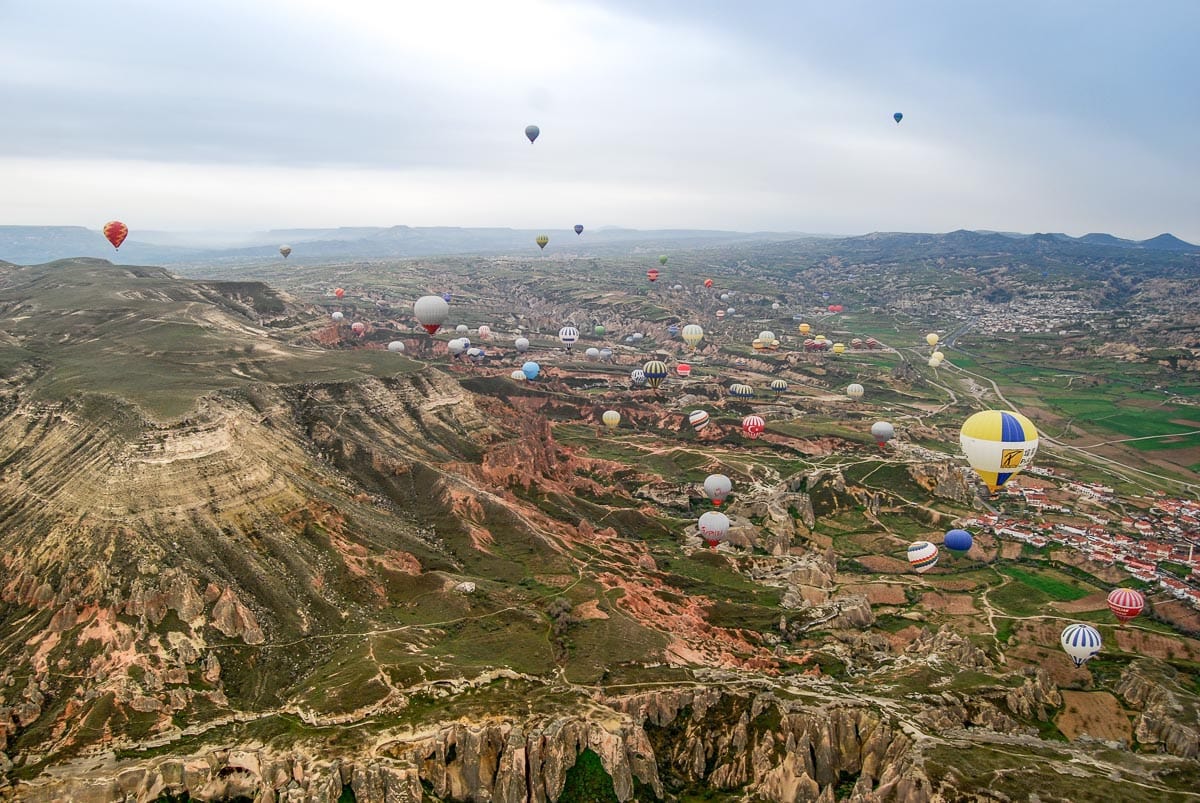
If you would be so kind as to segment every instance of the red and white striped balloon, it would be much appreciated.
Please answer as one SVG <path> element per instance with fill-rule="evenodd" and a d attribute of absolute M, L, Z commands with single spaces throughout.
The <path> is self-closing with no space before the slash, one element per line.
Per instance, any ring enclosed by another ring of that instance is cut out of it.
<path fill-rule="evenodd" d="M 1131 589 L 1117 588 L 1108 595 L 1107 602 L 1110 609 L 1116 618 L 1123 624 L 1137 617 L 1142 611 L 1145 605 L 1144 596 L 1139 592 Z"/>
<path fill-rule="evenodd" d="M 745 436 L 752 439 L 757 439 L 765 430 L 765 422 L 762 417 L 755 415 L 747 415 L 742 422 L 742 429 Z"/>
<path fill-rule="evenodd" d="M 677 374 L 682 378 L 687 378 L 691 372 L 691 366 L 686 363 L 679 363 L 676 367 Z"/>

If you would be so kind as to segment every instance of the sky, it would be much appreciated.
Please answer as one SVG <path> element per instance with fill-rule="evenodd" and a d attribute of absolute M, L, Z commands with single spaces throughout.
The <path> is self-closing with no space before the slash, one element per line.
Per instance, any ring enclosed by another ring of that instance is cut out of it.
<path fill-rule="evenodd" d="M 771 1 L 679 0 L 412 2 L 408 0 L 107 0 L 0 1 L 0 224 L 100 226 L 114 217 L 143 230 L 225 231 L 328 226 L 451 226 L 693 228 L 851 234 L 875 231 L 1102 231 L 1140 239 L 1167 231 L 1200 244 L 1200 3 L 1190 0 L 1041 0 Z M 534 145 L 523 136 L 528 123 L 542 128 Z"/>

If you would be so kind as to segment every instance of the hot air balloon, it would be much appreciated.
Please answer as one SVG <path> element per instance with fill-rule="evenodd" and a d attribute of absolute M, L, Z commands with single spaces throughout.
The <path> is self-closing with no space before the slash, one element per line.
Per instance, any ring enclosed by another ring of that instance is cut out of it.
<path fill-rule="evenodd" d="M 286 260 L 289 256 L 292 251 L 291 247 L 287 245 L 281 245 L 279 248 L 279 252 Z"/>
<path fill-rule="evenodd" d="M 686 378 L 690 376 L 691 370 L 691 366 L 686 363 L 679 363 L 676 367 L 676 373 L 682 378 Z"/>
<path fill-rule="evenodd" d="M 710 418 L 709 414 L 703 410 L 694 410 L 689 415 L 689 424 L 693 427 L 695 431 L 699 432 L 706 428 L 709 422 Z"/>
<path fill-rule="evenodd" d="M 460 324 L 455 327 L 456 334 L 462 335 L 466 335 L 469 331 L 469 327 L 465 324 Z"/>
<path fill-rule="evenodd" d="M 710 511 L 701 515 L 698 522 L 698 527 L 700 534 L 709 547 L 715 548 L 720 543 L 727 540 L 728 534 L 731 524 L 729 518 L 723 513 L 715 511 Z"/>
<path fill-rule="evenodd" d="M 442 293 L 442 298 L 448 303 L 450 303 L 452 299 L 452 294 L 448 291 Z"/>
<path fill-rule="evenodd" d="M 712 279 L 710 278 L 706 278 L 703 283 L 705 288 L 711 288 L 714 284 Z"/>
<path fill-rule="evenodd" d="M 1132 589 L 1118 588 L 1110 592 L 1107 598 L 1108 606 L 1116 618 L 1123 624 L 1137 617 L 1144 608 L 1145 602 L 1144 595 Z"/>
<path fill-rule="evenodd" d="M 935 545 L 927 541 L 916 541 L 909 546 L 907 552 L 908 560 L 917 573 L 923 573 L 934 567 L 938 559 L 938 549 Z"/>
<path fill-rule="evenodd" d="M 449 312 L 449 304 L 440 296 L 429 295 L 418 298 L 414 304 L 414 315 L 425 330 L 431 335 L 436 333 L 448 316 Z"/>
<path fill-rule="evenodd" d="M 491 333 L 490 327 L 487 325 L 482 325 L 478 327 L 478 334 L 480 338 L 485 340 L 489 338 Z"/>
<path fill-rule="evenodd" d="M 702 327 L 696 324 L 689 324 L 684 326 L 681 333 L 683 339 L 686 344 L 694 349 L 704 337 L 704 331 Z"/>
<path fill-rule="evenodd" d="M 737 398 L 749 398 L 753 396 L 753 389 L 750 385 L 742 383 L 735 383 L 730 385 L 729 390 L 730 394 Z"/>
<path fill-rule="evenodd" d="M 344 320 L 344 313 L 340 312 L 341 311 L 337 311 L 332 313 L 331 317 L 334 322 L 340 322 Z"/>
<path fill-rule="evenodd" d="M 944 545 L 949 549 L 959 551 L 966 551 L 970 549 L 973 543 L 973 538 L 970 532 L 962 529 L 952 529 L 947 531 L 944 537 Z"/>
<path fill-rule="evenodd" d="M 105 237 L 113 246 L 115 250 L 119 250 L 120 245 L 124 242 L 128 234 L 128 229 L 126 225 L 120 221 L 113 220 L 108 222 L 104 225 L 102 230 Z"/>
<path fill-rule="evenodd" d="M 900 111 L 893 114 L 893 118 L 898 125 L 901 122 L 903 115 Z"/>
<path fill-rule="evenodd" d="M 766 343 L 760 338 L 755 338 L 752 342 L 752 347 L 757 351 L 761 351 L 766 347 Z"/>
<path fill-rule="evenodd" d="M 676 283 L 678 284 L 673 285 L 672 289 L 676 291 L 680 291 L 683 290 L 683 286 L 684 285 Z"/>
<path fill-rule="evenodd" d="M 584 226 L 580 224 L 576 224 L 574 227 L 574 230 L 577 235 L 581 235 L 582 231 L 584 230 Z"/>
<path fill-rule="evenodd" d="M 750 439 L 757 439 L 765 430 L 765 422 L 762 417 L 755 415 L 748 415 L 743 418 L 742 425 L 743 434 Z"/>
<path fill-rule="evenodd" d="M 667 255 L 661 255 L 658 257 L 660 264 L 665 266 L 667 263 L 668 259 Z"/>
<path fill-rule="evenodd" d="M 405 345 L 402 341 L 396 340 L 388 343 L 387 349 L 391 352 L 398 353 L 403 353 L 405 350 Z"/>
<path fill-rule="evenodd" d="M 600 356 L 600 352 L 598 348 L 590 347 L 585 350 L 585 357 L 590 360 L 598 360 Z"/>
<path fill-rule="evenodd" d="M 963 423 L 960 432 L 960 445 L 971 466 L 985 483 L 990 491 L 996 491 L 1006 483 L 1011 477 L 1030 466 L 1038 447 L 1038 435 L 1035 426 L 1025 417 L 1019 413 L 997 410 L 988 410 L 974 414 Z"/>
<path fill-rule="evenodd" d="M 647 272 L 647 277 L 650 282 L 656 282 L 659 277 L 659 271 L 656 269 L 649 269 Z"/>
<path fill-rule="evenodd" d="M 366 327 L 364 323 L 360 322 L 356 322 L 352 324 L 352 330 L 356 335 L 361 336 L 364 334 Z"/>
<path fill-rule="evenodd" d="M 925 339 L 927 343 L 930 347 L 936 346 L 939 340 L 939 336 L 935 333 L 930 333 L 926 335 Z"/>
<path fill-rule="evenodd" d="M 630 376 L 632 385 L 638 388 L 646 384 L 646 376 L 644 370 L 640 369 L 632 369 Z"/>
<path fill-rule="evenodd" d="M 345 292 L 344 288 L 339 287 L 334 290 L 334 294 L 336 298 L 340 299 L 344 297 Z"/>
<path fill-rule="evenodd" d="M 669 336 L 673 338 L 678 336 L 681 330 L 679 326 L 675 324 L 668 325 L 668 332 Z"/>
<path fill-rule="evenodd" d="M 467 350 L 467 357 L 476 362 L 479 362 L 486 358 L 486 353 L 482 348 L 476 347 L 472 347 Z"/>
<path fill-rule="evenodd" d="M 449 353 L 453 356 L 458 356 L 467 350 L 468 346 L 467 342 L 463 339 L 457 338 L 447 342 L 447 346 Z"/>
<path fill-rule="evenodd" d="M 839 355 L 843 354 L 846 350 L 845 344 L 839 342 L 833 344 L 832 348 L 833 354 Z"/>
<path fill-rule="evenodd" d="M 862 398 L 864 394 L 864 389 L 862 385 L 857 383 L 853 383 L 846 388 L 846 393 L 849 398 L 853 400 L 858 400 Z"/>
<path fill-rule="evenodd" d="M 539 247 L 544 250 L 545 246 L 548 244 L 549 240 L 548 236 L 544 235 L 539 235 L 535 241 Z"/>
<path fill-rule="evenodd" d="M 537 378 L 540 373 L 540 367 L 537 362 L 527 361 L 522 365 L 521 370 L 527 380 L 533 380 Z"/>
<path fill-rule="evenodd" d="M 644 334 L 640 332 L 634 332 L 630 337 L 631 342 L 641 342 L 644 338 Z"/>
<path fill-rule="evenodd" d="M 540 130 L 538 126 L 534 125 L 528 125 L 525 129 L 525 134 L 532 145 L 540 134 Z"/>
<path fill-rule="evenodd" d="M 781 305 L 777 302 L 774 302 L 772 305 L 772 310 L 779 310 Z"/>
<path fill-rule="evenodd" d="M 530 343 L 528 339 L 523 337 L 520 337 L 515 340 L 514 345 L 518 353 L 524 353 L 529 349 Z"/>
<path fill-rule="evenodd" d="M 1069 624 L 1063 631 L 1060 640 L 1063 648 L 1071 658 L 1077 668 L 1082 666 L 1086 661 L 1099 653 L 1102 644 L 1100 633 L 1092 626 L 1080 623 Z"/>
<path fill-rule="evenodd" d="M 714 506 L 720 506 L 725 500 L 731 491 L 732 487 L 731 481 L 726 475 L 720 474 L 712 474 L 707 477 L 703 484 L 704 491 Z"/>
<path fill-rule="evenodd" d="M 665 363 L 660 360 L 652 360 L 644 363 L 643 370 L 647 383 L 652 388 L 658 388 L 663 380 L 668 376 L 668 369 Z"/>
<path fill-rule="evenodd" d="M 880 344 L 876 339 L 870 337 L 865 340 L 865 344 L 868 349 L 877 349 Z"/>
<path fill-rule="evenodd" d="M 758 338 L 760 340 L 765 344 L 769 344 L 776 339 L 774 332 L 769 330 L 764 330 L 759 333 Z"/>
<path fill-rule="evenodd" d="M 579 333 L 577 328 L 570 326 L 564 326 L 559 331 L 559 338 L 568 351 L 571 350 L 572 346 L 578 338 Z"/>
<path fill-rule="evenodd" d="M 619 412 L 612 410 L 608 410 L 603 413 L 602 417 L 602 421 L 604 425 L 610 428 L 615 428 L 619 425 L 621 418 Z"/>
<path fill-rule="evenodd" d="M 771 380 L 770 389 L 776 393 L 779 394 L 786 392 L 789 386 L 786 380 L 780 379 Z"/>
<path fill-rule="evenodd" d="M 942 357 L 938 356 L 941 352 L 935 352 L 934 355 L 931 355 L 927 362 L 928 366 L 932 368 L 936 368 L 941 365 L 943 361 Z"/>
<path fill-rule="evenodd" d="M 520 369 L 513 370 L 509 377 L 515 381 L 525 381 L 526 377 L 525 373 Z"/>
<path fill-rule="evenodd" d="M 798 328 L 800 335 L 807 336 L 811 332 L 811 328 L 810 324 L 806 323 L 801 323 Z"/>
<path fill-rule="evenodd" d="M 611 349 L 607 348 L 602 348 L 600 351 L 600 361 L 610 361 L 613 357 L 613 353 Z"/>
<path fill-rule="evenodd" d="M 715 315 L 718 320 L 724 319 L 726 315 L 726 310 L 717 310 Z"/>
<path fill-rule="evenodd" d="M 603 325 L 596 325 L 593 330 L 596 337 L 601 337 L 605 334 L 606 330 Z"/>
<path fill-rule="evenodd" d="M 870 431 L 880 448 L 883 448 L 886 443 L 895 437 L 894 427 L 890 422 L 878 421 L 873 424 Z"/>
<path fill-rule="evenodd" d="M 853 338 L 850 344 L 851 348 L 855 349 L 859 349 L 863 347 L 863 340 L 860 338 Z"/>

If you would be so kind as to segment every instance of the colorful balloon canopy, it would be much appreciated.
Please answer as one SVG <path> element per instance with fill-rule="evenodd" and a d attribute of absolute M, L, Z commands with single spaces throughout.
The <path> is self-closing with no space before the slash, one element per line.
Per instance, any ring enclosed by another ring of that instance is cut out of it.
<path fill-rule="evenodd" d="M 447 291 L 442 293 L 442 298 L 449 304 L 452 300 L 452 296 L 451 292 Z"/>
<path fill-rule="evenodd" d="M 960 431 L 960 445 L 971 466 L 993 493 L 1003 486 L 1010 478 L 1031 465 L 1038 447 L 1038 436 L 1036 428 L 1025 416 L 1014 412 L 998 410 L 988 410 L 973 414 L 963 424 Z"/>
<path fill-rule="evenodd" d="M 569 351 L 573 344 L 577 341 L 579 334 L 578 329 L 572 326 L 565 326 L 559 329 L 558 335 L 560 340 Z"/>
<path fill-rule="evenodd" d="M 970 532 L 962 529 L 952 529 L 947 531 L 944 537 L 944 544 L 946 548 L 957 551 L 966 551 L 970 549 L 973 543 L 973 538 Z"/>
<path fill-rule="evenodd" d="M 732 487 L 731 480 L 726 475 L 720 474 L 712 474 L 706 478 L 703 485 L 705 493 L 713 504 L 717 506 L 721 505 L 725 500 L 731 491 Z"/>
<path fill-rule="evenodd" d="M 695 410 L 690 413 L 688 419 L 690 425 L 698 432 L 703 430 L 708 426 L 710 419 L 709 414 L 703 410 Z"/>
<path fill-rule="evenodd" d="M 574 226 L 574 230 L 577 235 L 580 235 L 583 231 L 585 227 L 581 224 L 577 224 Z"/>
<path fill-rule="evenodd" d="M 360 336 L 364 333 L 366 329 L 366 325 L 361 322 L 356 322 L 352 324 L 352 331 L 356 334 Z"/>
<path fill-rule="evenodd" d="M 480 325 L 477 330 L 478 334 L 481 339 L 487 339 L 490 337 L 491 331 L 490 327 L 487 325 Z"/>
<path fill-rule="evenodd" d="M 737 398 L 749 398 L 754 395 L 753 388 L 749 385 L 742 383 L 735 383 L 730 385 L 729 390 L 730 394 Z"/>
<path fill-rule="evenodd" d="M 644 363 L 643 370 L 647 384 L 652 388 L 658 388 L 662 382 L 668 376 L 668 368 L 665 362 L 658 360 L 652 360 Z"/>
<path fill-rule="evenodd" d="M 928 333 L 925 338 L 927 343 L 930 347 L 936 346 L 939 341 L 939 336 L 935 333 Z"/>
<path fill-rule="evenodd" d="M 535 242 L 540 248 L 544 250 L 545 246 L 548 244 L 549 240 L 548 236 L 544 235 L 541 235 L 536 238 Z"/>
<path fill-rule="evenodd" d="M 925 573 L 936 565 L 938 558 L 938 550 L 937 546 L 927 541 L 918 541 L 913 543 L 908 547 L 907 556 L 910 563 L 917 573 Z"/>
<path fill-rule="evenodd" d="M 711 288 L 715 282 L 710 278 L 706 278 L 703 283 L 705 288 Z"/>
<path fill-rule="evenodd" d="M 1125 623 L 1137 617 L 1145 607 L 1145 598 L 1141 593 L 1135 590 L 1123 588 L 1117 588 L 1110 592 L 1107 598 L 1107 603 L 1110 610 L 1121 623 Z"/>
<path fill-rule="evenodd" d="M 761 417 L 757 415 L 746 415 L 742 421 L 742 430 L 744 435 L 751 439 L 757 439 L 765 430 L 765 420 Z"/>
<path fill-rule="evenodd" d="M 431 335 L 436 333 L 449 315 L 449 304 L 440 296 L 428 295 L 418 298 L 414 304 L 414 315 L 422 327 Z"/>
<path fill-rule="evenodd" d="M 585 357 L 590 360 L 599 360 L 600 354 L 600 350 L 594 347 L 590 347 L 585 350 Z"/>
<path fill-rule="evenodd" d="M 689 363 L 678 363 L 676 366 L 676 372 L 681 378 L 685 378 L 689 377 L 692 369 Z"/>
<path fill-rule="evenodd" d="M 345 289 L 339 287 L 334 290 L 335 297 L 340 299 L 344 297 L 345 293 Z"/>
<path fill-rule="evenodd" d="M 811 333 L 811 325 L 807 323 L 801 323 L 798 328 L 800 334 L 805 336 Z"/>
<path fill-rule="evenodd" d="M 127 237 L 128 233 L 128 227 L 121 221 L 114 220 L 108 222 L 104 225 L 102 230 L 105 237 L 113 246 L 117 251 Z"/>
<path fill-rule="evenodd" d="M 534 125 L 528 125 L 525 129 L 525 134 L 531 144 L 537 139 L 540 134 L 540 130 L 538 126 Z"/>
<path fill-rule="evenodd" d="M 878 445 L 882 448 L 889 441 L 894 438 L 895 434 L 894 426 L 890 422 L 878 421 L 873 424 L 870 430 Z"/>
<path fill-rule="evenodd" d="M 292 252 L 292 248 L 287 245 L 281 245 L 279 248 L 279 252 L 285 259 L 289 257 Z"/>
<path fill-rule="evenodd" d="M 770 387 L 771 390 L 778 394 L 784 393 L 788 390 L 789 386 L 786 380 L 780 379 L 771 380 Z"/>
<path fill-rule="evenodd" d="M 606 410 L 602 416 L 602 421 L 604 425 L 610 428 L 614 428 L 618 426 L 621 420 L 620 413 L 614 410 Z"/>
<path fill-rule="evenodd" d="M 1092 626 L 1081 623 L 1075 623 L 1067 626 L 1063 631 L 1060 640 L 1063 648 L 1071 658 L 1076 667 L 1081 667 L 1085 662 L 1099 653 L 1102 643 L 1100 633 Z"/>
<path fill-rule="evenodd" d="M 704 330 L 700 325 L 694 324 L 689 324 L 684 326 L 681 332 L 684 342 L 690 347 L 694 348 L 702 341 L 704 334 Z"/>
<path fill-rule="evenodd" d="M 603 325 L 596 325 L 593 330 L 595 335 L 598 337 L 604 336 L 606 329 Z"/>
<path fill-rule="evenodd" d="M 669 336 L 673 338 L 679 336 L 681 330 L 679 326 L 675 324 L 668 325 L 668 332 Z"/>
<path fill-rule="evenodd" d="M 658 270 L 652 268 L 647 271 L 647 277 L 650 282 L 656 282 L 660 274 Z"/>
<path fill-rule="evenodd" d="M 456 338 L 447 342 L 447 346 L 449 353 L 453 356 L 459 356 L 467 350 L 469 343 L 465 338 Z"/>
<path fill-rule="evenodd" d="M 527 380 L 531 380 L 536 379 L 540 373 L 540 366 L 537 362 L 527 361 L 522 366 L 521 370 Z"/>
<path fill-rule="evenodd" d="M 725 514 L 717 511 L 710 511 L 701 515 L 698 522 L 698 528 L 701 536 L 710 547 L 715 548 L 718 544 L 727 540 L 731 522 Z"/>
<path fill-rule="evenodd" d="M 899 112 L 895 112 L 893 115 L 893 119 L 895 120 L 896 124 L 899 124 L 903 118 L 903 113 Z"/>
<path fill-rule="evenodd" d="M 837 355 L 842 355 L 846 350 L 846 346 L 842 343 L 838 342 L 833 344 L 832 349 L 833 353 Z"/>
<path fill-rule="evenodd" d="M 668 256 L 666 255 L 660 255 L 658 258 L 661 265 L 666 265 L 668 260 Z"/>

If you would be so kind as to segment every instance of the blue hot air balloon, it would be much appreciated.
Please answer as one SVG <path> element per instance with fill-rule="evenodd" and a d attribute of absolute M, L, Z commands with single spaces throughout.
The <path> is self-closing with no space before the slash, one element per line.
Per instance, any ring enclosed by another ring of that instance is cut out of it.
<path fill-rule="evenodd" d="M 893 114 L 893 118 L 898 125 L 903 117 L 903 113 L 897 112 Z"/>
<path fill-rule="evenodd" d="M 540 367 L 537 362 L 527 361 L 522 366 L 521 370 L 522 372 L 528 380 L 535 380 L 540 373 Z"/>
<path fill-rule="evenodd" d="M 949 549 L 959 551 L 965 551 L 971 548 L 973 541 L 972 535 L 968 531 L 961 529 L 952 529 L 945 534 L 944 541 L 944 545 Z"/>
<path fill-rule="evenodd" d="M 540 134 L 540 128 L 535 125 L 530 125 L 525 128 L 525 134 L 531 144 L 535 141 Z"/>
<path fill-rule="evenodd" d="M 452 298 L 452 294 L 447 291 L 442 294 L 443 300 L 450 304 Z"/>
<path fill-rule="evenodd" d="M 668 332 L 671 338 L 677 337 L 680 333 L 680 327 L 674 324 L 670 324 L 668 328 Z"/>
<path fill-rule="evenodd" d="M 574 230 L 577 235 L 580 235 L 584 229 L 584 226 L 581 224 L 577 224 L 574 226 Z"/>

